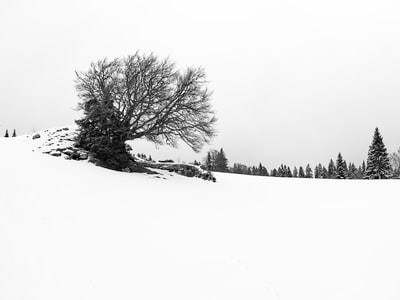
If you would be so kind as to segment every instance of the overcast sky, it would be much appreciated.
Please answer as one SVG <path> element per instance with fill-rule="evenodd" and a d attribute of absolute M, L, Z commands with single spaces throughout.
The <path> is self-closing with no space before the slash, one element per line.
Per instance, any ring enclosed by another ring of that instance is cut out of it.
<path fill-rule="evenodd" d="M 262 162 L 268 169 L 284 163 L 290 166 L 321 163 L 326 164 L 341 151 L 345 159 L 360 164 L 366 157 L 375 126 L 379 127 L 389 152 L 395 152 L 400 146 L 400 5 L 398 1 L 339 0 L 333 1 L 290 0 L 286 1 L 218 1 L 214 0 L 192 1 L 183 0 L 167 1 L 108 1 L 0 0 L 0 88 L 0 135 L 7 129 L 16 128 L 18 133 L 26 133 L 47 128 L 72 124 L 79 115 L 75 110 L 78 100 L 74 86 L 75 70 L 86 71 L 91 62 L 106 57 L 113 58 L 132 54 L 139 50 L 144 53 L 153 53 L 163 58 L 167 56 L 181 68 L 202 66 L 206 70 L 209 86 L 213 93 L 212 101 L 218 117 L 218 137 L 203 150 L 223 147 L 231 164 L 235 161 L 253 165 Z M 136 149 L 154 153 L 155 158 L 171 157 L 185 161 L 202 158 L 203 154 L 196 154 L 183 146 L 175 152 L 163 147 L 156 152 L 154 147 L 139 143 Z"/>

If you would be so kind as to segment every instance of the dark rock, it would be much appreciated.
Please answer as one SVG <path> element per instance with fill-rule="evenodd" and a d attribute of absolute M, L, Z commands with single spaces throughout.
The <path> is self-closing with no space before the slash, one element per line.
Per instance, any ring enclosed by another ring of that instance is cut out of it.
<path fill-rule="evenodd" d="M 71 149 L 66 149 L 62 151 L 63 153 L 70 157 L 73 155 L 74 151 Z"/>
<path fill-rule="evenodd" d="M 77 152 L 73 152 L 70 157 L 72 158 L 70 159 L 76 160 L 80 160 L 80 156 Z"/>
<path fill-rule="evenodd" d="M 38 134 L 33 135 L 32 139 L 37 139 L 41 137 L 40 134 L 36 133 Z"/>
<path fill-rule="evenodd" d="M 168 160 L 160 160 L 157 162 L 164 163 L 174 163 L 174 161 L 170 159 L 166 159 Z"/>

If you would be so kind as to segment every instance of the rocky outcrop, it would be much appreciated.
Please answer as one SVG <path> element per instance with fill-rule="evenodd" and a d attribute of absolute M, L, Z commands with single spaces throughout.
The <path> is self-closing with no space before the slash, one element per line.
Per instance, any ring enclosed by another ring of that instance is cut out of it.
<path fill-rule="evenodd" d="M 189 164 L 173 163 L 161 163 L 143 162 L 143 166 L 144 165 L 149 168 L 159 169 L 162 170 L 166 170 L 170 172 L 174 172 L 184 176 L 201 178 L 205 180 L 209 180 L 215 182 L 216 182 L 216 179 L 211 172 L 201 169 L 201 167 Z"/>
<path fill-rule="evenodd" d="M 76 130 L 77 129 L 66 127 L 52 130 L 46 130 L 42 133 L 42 137 L 39 133 L 31 137 L 34 139 L 42 139 L 43 143 L 36 149 L 43 153 L 58 157 L 62 157 L 69 160 L 86 160 L 97 165 L 102 166 L 102 165 L 90 152 L 75 146 Z M 160 161 L 158 162 L 142 160 L 132 155 L 132 159 L 122 171 L 132 173 L 140 173 L 155 174 L 160 175 L 153 169 L 165 170 L 189 177 L 196 177 L 216 182 L 216 179 L 211 172 L 206 171 L 197 166 L 188 164 L 176 163 L 170 160 Z M 127 145 L 128 153 L 131 148 Z"/>

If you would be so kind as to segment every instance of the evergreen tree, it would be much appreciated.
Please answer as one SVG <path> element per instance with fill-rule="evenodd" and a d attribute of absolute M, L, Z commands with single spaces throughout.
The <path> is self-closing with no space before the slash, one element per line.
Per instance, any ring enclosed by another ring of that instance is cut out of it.
<path fill-rule="evenodd" d="M 232 172 L 236 174 L 240 173 L 239 172 L 239 168 L 237 163 L 234 163 L 233 165 Z"/>
<path fill-rule="evenodd" d="M 323 168 L 321 163 L 318 164 L 318 169 L 319 177 L 317 178 L 323 178 Z"/>
<path fill-rule="evenodd" d="M 293 177 L 297 178 L 298 176 L 298 171 L 296 167 L 296 165 L 293 170 Z"/>
<path fill-rule="evenodd" d="M 305 178 L 305 175 L 304 170 L 302 166 L 300 166 L 299 169 L 299 178 Z"/>
<path fill-rule="evenodd" d="M 341 153 L 339 153 L 336 162 L 336 178 L 339 179 L 345 179 L 346 177 L 345 165 L 342 157 Z"/>
<path fill-rule="evenodd" d="M 316 166 L 314 172 L 314 178 L 320 178 L 320 176 L 318 166 Z"/>
<path fill-rule="evenodd" d="M 9 136 L 8 130 L 7 128 L 4 136 L 6 138 L 10 137 Z"/>
<path fill-rule="evenodd" d="M 285 165 L 284 164 L 283 171 L 284 177 L 289 177 L 289 171 L 287 166 Z"/>
<path fill-rule="evenodd" d="M 259 171 L 258 169 L 259 175 L 264 176 L 269 176 L 268 170 L 260 163 L 259 166 Z"/>
<path fill-rule="evenodd" d="M 366 175 L 366 165 L 365 160 L 363 160 L 361 168 L 362 170 L 362 177 L 363 179 Z"/>
<path fill-rule="evenodd" d="M 259 163 L 259 165 L 257 169 L 257 175 L 261 175 L 262 169 L 263 167 L 261 163 Z"/>
<path fill-rule="evenodd" d="M 324 179 L 328 178 L 328 172 L 325 166 L 323 166 L 322 171 L 322 178 L 326 178 Z"/>
<path fill-rule="evenodd" d="M 14 128 L 13 132 L 12 137 L 16 137 L 17 135 L 16 134 L 16 130 Z"/>
<path fill-rule="evenodd" d="M 210 171 L 212 170 L 212 163 L 210 150 L 207 154 L 206 160 L 205 161 L 205 165 L 207 170 Z"/>
<path fill-rule="evenodd" d="M 234 173 L 241 174 L 247 174 L 247 166 L 243 164 L 238 163 L 234 163 L 232 172 Z"/>
<path fill-rule="evenodd" d="M 248 167 L 247 170 L 247 174 L 250 175 L 252 174 L 252 170 L 251 167 Z"/>
<path fill-rule="evenodd" d="M 228 161 L 223 150 L 223 148 L 221 148 L 219 152 L 217 154 L 215 158 L 215 171 L 223 172 L 227 172 L 228 170 Z"/>
<path fill-rule="evenodd" d="M 84 112 L 85 117 L 76 121 L 76 122 L 80 129 L 77 138 L 77 145 L 95 154 L 96 158 L 101 162 L 101 164 L 109 168 L 119 170 L 127 166 L 131 156 L 126 152 L 125 141 L 121 140 L 122 133 L 120 129 L 122 127 L 113 107 L 113 103 L 109 97 L 104 97 L 101 100 L 94 97 L 83 103 L 80 104 L 80 107 Z"/>
<path fill-rule="evenodd" d="M 216 167 L 217 158 L 219 154 L 219 151 L 215 150 L 216 149 L 212 149 L 208 151 L 207 154 L 206 158 L 204 160 L 206 168 L 209 171 L 216 171 L 217 165 Z"/>
<path fill-rule="evenodd" d="M 291 177 L 289 178 L 293 177 L 292 171 L 291 171 L 290 167 L 287 167 L 287 177 Z"/>
<path fill-rule="evenodd" d="M 254 165 L 251 169 L 251 175 L 257 175 L 257 169 Z"/>
<path fill-rule="evenodd" d="M 350 162 L 347 167 L 347 170 L 346 177 L 350 179 L 353 179 L 355 174 L 354 173 L 353 164 Z"/>
<path fill-rule="evenodd" d="M 385 179 L 390 177 L 390 164 L 388 154 L 385 146 L 383 142 L 383 139 L 379 131 L 376 127 L 374 134 L 372 143 L 369 148 L 367 162 L 366 173 L 366 177 L 370 179 Z"/>
<path fill-rule="evenodd" d="M 359 179 L 362 179 L 363 177 L 362 167 L 360 166 L 359 165 L 357 172 L 357 177 L 355 178 Z"/>
<path fill-rule="evenodd" d="M 284 168 L 282 163 L 281 165 L 278 169 L 277 172 L 277 176 L 280 177 L 284 177 L 285 173 L 284 175 Z"/>
<path fill-rule="evenodd" d="M 397 150 L 397 151 L 389 155 L 389 162 L 390 160 L 392 178 L 400 178 L 400 149 Z"/>
<path fill-rule="evenodd" d="M 328 166 L 327 175 L 328 178 L 336 178 L 336 168 L 334 163 L 332 159 L 331 158 Z"/>
<path fill-rule="evenodd" d="M 202 164 L 196 160 L 194 160 L 193 165 L 198 166 L 200 166 Z"/>
<path fill-rule="evenodd" d="M 348 178 L 355 179 L 359 178 L 358 170 L 354 163 L 350 163 L 349 165 L 348 172 Z"/>
<path fill-rule="evenodd" d="M 348 178 L 348 174 L 349 170 L 346 160 L 343 160 L 343 166 L 346 178 Z"/>
<path fill-rule="evenodd" d="M 309 164 L 307 164 L 306 169 L 306 176 L 304 177 L 308 178 L 312 178 L 313 176 L 313 172 Z"/>

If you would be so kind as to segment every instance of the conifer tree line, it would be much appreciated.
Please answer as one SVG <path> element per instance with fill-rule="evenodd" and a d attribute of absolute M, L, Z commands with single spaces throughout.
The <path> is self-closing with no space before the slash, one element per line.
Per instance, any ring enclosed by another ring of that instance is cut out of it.
<path fill-rule="evenodd" d="M 353 163 L 345 160 L 341 153 L 338 154 L 335 160 L 331 159 L 326 167 L 320 163 L 313 168 L 308 163 L 303 169 L 303 165 L 292 169 L 288 166 L 282 164 L 278 167 L 268 171 L 267 168 L 260 163 L 256 166 L 250 166 L 240 163 L 234 163 L 232 167 L 228 167 L 228 161 L 222 148 L 218 151 L 213 149 L 209 151 L 204 161 L 204 166 L 207 170 L 260 176 L 285 177 L 303 178 L 342 179 L 379 179 L 400 178 L 400 149 L 396 152 L 388 155 L 383 139 L 377 127 L 374 132 L 373 139 L 368 151 L 367 161 L 364 160 L 361 165 L 357 166 Z"/>
<path fill-rule="evenodd" d="M 8 129 L 6 129 L 4 136 L 5 138 L 9 138 L 10 137 Z M 12 137 L 16 137 L 17 136 L 16 131 L 14 128 L 12 135 Z"/>
<path fill-rule="evenodd" d="M 208 152 L 206 157 L 204 161 L 204 166 L 206 170 L 210 171 L 225 172 L 229 172 L 228 161 L 225 155 L 223 148 L 222 147 L 219 151 L 213 149 Z"/>

